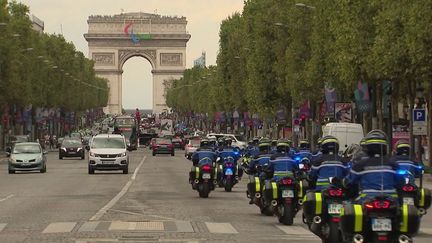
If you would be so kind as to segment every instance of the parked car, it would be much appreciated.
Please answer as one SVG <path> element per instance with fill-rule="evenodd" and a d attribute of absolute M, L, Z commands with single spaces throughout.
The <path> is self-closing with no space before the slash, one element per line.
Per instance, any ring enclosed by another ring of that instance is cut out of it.
<path fill-rule="evenodd" d="M 171 140 L 169 139 L 161 138 L 157 138 L 156 137 L 155 142 L 152 147 L 153 152 L 152 153 L 153 156 L 156 156 L 156 154 L 171 154 L 171 156 L 173 156 L 175 155 L 174 146 Z"/>
<path fill-rule="evenodd" d="M 100 134 L 93 137 L 90 143 L 86 148 L 89 149 L 89 153 L 88 174 L 94 174 L 95 170 L 122 170 L 124 174 L 128 174 L 129 156 L 127 150 L 126 142 L 124 136 L 116 134 Z"/>
<path fill-rule="evenodd" d="M 172 144 L 173 144 L 175 149 L 184 149 L 185 145 L 182 139 L 180 138 L 173 138 L 172 140 Z"/>
<path fill-rule="evenodd" d="M 45 156 L 47 152 L 44 151 L 39 143 L 29 142 L 25 142 L 23 143 L 18 143 L 14 145 L 12 149 L 7 149 L 7 156 L 9 157 L 8 164 L 8 170 L 9 174 L 13 174 L 17 171 L 39 171 L 42 173 L 46 173 L 46 156 Z"/>
<path fill-rule="evenodd" d="M 196 139 L 190 139 L 188 143 L 185 147 L 185 156 L 187 159 L 191 159 L 192 154 L 200 147 L 200 139 L 198 138 Z"/>
<path fill-rule="evenodd" d="M 79 157 L 83 160 L 85 157 L 85 150 L 81 140 L 77 139 L 71 139 L 67 138 L 69 139 L 64 139 L 59 150 L 59 159 L 61 160 L 65 157 Z"/>

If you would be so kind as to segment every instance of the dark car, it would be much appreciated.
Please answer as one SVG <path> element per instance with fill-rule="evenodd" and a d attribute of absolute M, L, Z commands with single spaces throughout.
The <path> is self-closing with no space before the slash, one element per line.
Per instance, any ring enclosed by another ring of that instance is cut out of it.
<path fill-rule="evenodd" d="M 152 146 L 152 151 L 153 149 L 152 155 L 154 156 L 157 154 L 171 154 L 171 156 L 174 156 L 175 154 L 174 150 L 174 146 L 171 140 L 170 139 L 160 138 L 156 138 L 154 143 Z"/>
<path fill-rule="evenodd" d="M 61 137 L 57 139 L 57 143 L 56 148 L 60 148 L 63 141 L 64 141 L 64 137 Z"/>
<path fill-rule="evenodd" d="M 85 150 L 82 143 L 80 139 L 64 139 L 62 143 L 60 148 L 59 149 L 59 159 L 63 159 L 65 157 L 79 157 L 83 160 L 85 157 Z"/>
<path fill-rule="evenodd" d="M 180 138 L 173 138 L 172 140 L 172 144 L 173 144 L 175 149 L 184 149 L 185 144 L 184 143 L 182 139 Z"/>

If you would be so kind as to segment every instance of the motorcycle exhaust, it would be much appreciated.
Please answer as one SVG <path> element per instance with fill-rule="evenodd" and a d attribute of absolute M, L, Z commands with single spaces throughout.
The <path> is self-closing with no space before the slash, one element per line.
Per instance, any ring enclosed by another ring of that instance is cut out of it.
<path fill-rule="evenodd" d="M 363 243 L 364 241 L 364 237 L 362 235 L 358 234 L 356 234 L 353 238 L 354 243 Z"/>
<path fill-rule="evenodd" d="M 259 193 L 255 193 L 255 198 L 261 198 L 261 194 Z"/>
<path fill-rule="evenodd" d="M 399 243 L 407 243 L 411 242 L 411 240 L 408 236 L 404 235 L 400 235 L 398 239 Z"/>
<path fill-rule="evenodd" d="M 198 184 L 200 182 L 198 181 L 200 180 L 196 179 L 194 181 L 195 184 Z"/>
<path fill-rule="evenodd" d="M 303 204 L 303 200 L 302 199 L 298 199 L 298 204 L 301 205 Z"/>
<path fill-rule="evenodd" d="M 426 214 L 427 213 L 425 209 L 423 208 L 418 208 L 419 215 L 422 216 Z"/>
<path fill-rule="evenodd" d="M 316 224 L 320 224 L 322 221 L 321 217 L 320 216 L 316 216 L 313 218 L 313 222 Z"/>
<path fill-rule="evenodd" d="M 276 207 L 278 203 L 277 202 L 276 200 L 272 200 L 271 203 L 272 206 L 275 207 Z"/>

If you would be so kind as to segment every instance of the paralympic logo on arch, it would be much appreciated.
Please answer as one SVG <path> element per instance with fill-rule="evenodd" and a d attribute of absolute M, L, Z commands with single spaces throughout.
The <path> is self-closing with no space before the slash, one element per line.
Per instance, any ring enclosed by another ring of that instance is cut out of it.
<path fill-rule="evenodd" d="M 141 33 L 143 34 L 134 33 L 133 27 L 133 23 L 129 23 L 125 25 L 124 29 L 124 33 L 130 37 L 133 43 L 137 44 L 141 40 L 147 40 L 152 39 L 151 35 L 149 34 Z"/>

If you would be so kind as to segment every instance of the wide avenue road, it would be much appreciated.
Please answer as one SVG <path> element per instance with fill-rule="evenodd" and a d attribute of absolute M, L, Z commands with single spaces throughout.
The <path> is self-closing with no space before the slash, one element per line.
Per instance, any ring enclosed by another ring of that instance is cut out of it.
<path fill-rule="evenodd" d="M 98 172 L 94 175 L 87 174 L 87 160 L 69 159 L 59 160 L 56 152 L 48 153 L 47 174 L 27 173 L 7 174 L 7 164 L 4 158 L 0 163 L 0 242 L 320 242 L 318 238 L 309 232 L 301 222 L 301 214 L 298 214 L 294 226 L 284 226 L 278 223 L 277 218 L 262 216 L 256 206 L 248 204 L 248 200 L 245 195 L 246 180 L 234 187 L 233 192 L 225 192 L 220 187 L 213 191 L 208 199 L 199 198 L 197 192 L 192 190 L 187 181 L 191 163 L 183 157 L 183 151 L 178 150 L 175 157 L 164 155 L 152 156 L 148 149 L 141 148 L 137 151 L 130 153 L 130 173 L 126 175 L 119 172 Z M 424 242 L 432 237 L 432 217 L 429 213 L 423 218 L 421 234 L 415 238 L 415 242 Z"/>

